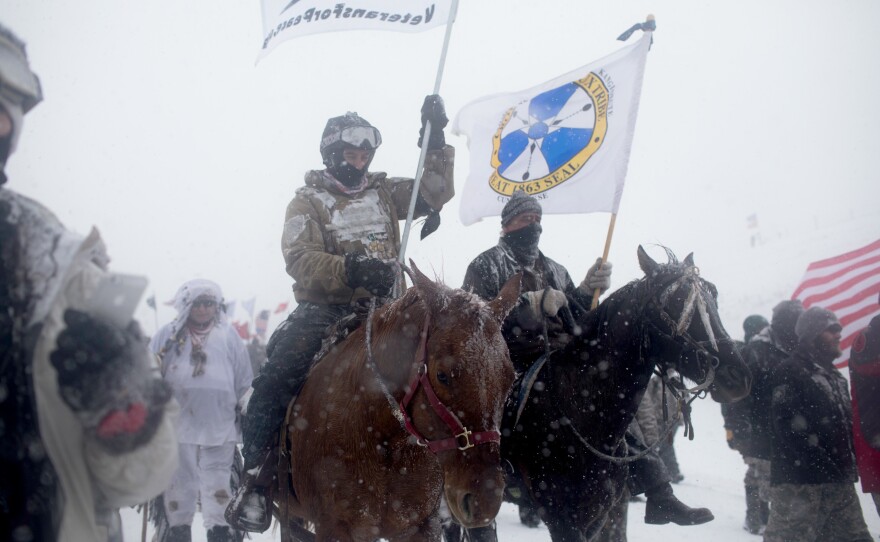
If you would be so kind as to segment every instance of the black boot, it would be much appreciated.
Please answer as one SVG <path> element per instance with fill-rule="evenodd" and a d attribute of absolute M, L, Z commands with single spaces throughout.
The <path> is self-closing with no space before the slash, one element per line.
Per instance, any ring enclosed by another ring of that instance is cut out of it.
<path fill-rule="evenodd" d="M 264 532 L 269 528 L 272 518 L 269 507 L 271 501 L 270 488 L 273 482 L 277 459 L 277 454 L 274 449 L 272 452 L 256 453 L 246 457 L 240 484 L 235 493 L 225 512 L 225 518 L 228 524 L 239 531 L 254 532 Z"/>
<path fill-rule="evenodd" d="M 234 540 L 230 526 L 221 526 L 217 525 L 208 530 L 207 535 L 207 542 L 234 542 Z"/>
<path fill-rule="evenodd" d="M 646 505 L 645 524 L 666 524 L 671 522 L 682 526 L 702 524 L 714 520 L 714 516 L 708 508 L 691 508 L 680 501 L 675 497 L 670 484 L 668 483 L 650 489 L 645 493 L 646 499 Z"/>
<path fill-rule="evenodd" d="M 761 501 L 758 492 L 758 486 L 745 486 L 746 506 L 747 506 L 745 520 L 743 528 L 751 534 L 760 534 L 765 523 L 762 521 L 761 506 Z"/>
<path fill-rule="evenodd" d="M 540 526 L 541 521 L 537 510 L 530 505 L 526 504 L 519 504 L 519 515 L 521 523 L 526 526 L 532 528 L 536 528 Z"/>
<path fill-rule="evenodd" d="M 179 525 L 177 526 L 170 527 L 163 542 L 191 542 L 191 525 Z"/>

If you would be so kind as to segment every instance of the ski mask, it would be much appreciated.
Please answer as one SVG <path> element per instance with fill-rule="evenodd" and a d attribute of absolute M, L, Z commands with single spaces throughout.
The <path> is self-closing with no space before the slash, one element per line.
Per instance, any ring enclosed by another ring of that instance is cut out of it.
<path fill-rule="evenodd" d="M 370 161 L 361 169 L 358 169 L 343 159 L 343 150 L 332 152 L 330 156 L 331 165 L 326 169 L 332 176 L 348 188 L 355 188 L 363 181 L 364 177 L 368 170 Z"/>
<path fill-rule="evenodd" d="M 542 230 L 541 224 L 536 222 L 519 229 L 505 233 L 502 238 L 508 246 L 512 249 L 517 260 L 520 264 L 528 266 L 532 265 L 537 258 L 539 253 L 538 245 Z"/>

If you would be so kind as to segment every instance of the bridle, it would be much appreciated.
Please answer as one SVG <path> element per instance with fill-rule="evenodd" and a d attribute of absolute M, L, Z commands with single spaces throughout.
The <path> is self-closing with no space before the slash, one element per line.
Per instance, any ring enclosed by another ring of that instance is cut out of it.
<path fill-rule="evenodd" d="M 642 348 L 651 340 L 647 330 L 652 331 L 654 336 L 666 341 L 674 343 L 678 346 L 678 359 L 673 363 L 667 365 L 677 365 L 682 358 L 685 352 L 691 351 L 696 356 L 699 368 L 706 367 L 702 382 L 691 388 L 687 388 L 681 383 L 669 387 L 681 394 L 704 395 L 714 382 L 716 369 L 720 362 L 719 344 L 732 341 L 728 338 L 716 339 L 712 325 L 712 320 L 718 317 L 709 313 L 706 301 L 704 297 L 705 289 L 699 277 L 699 269 L 693 266 L 686 269 L 682 275 L 670 281 L 664 282 L 652 290 L 645 304 L 654 303 L 659 309 L 659 317 L 668 329 L 663 329 L 651 320 L 643 321 Z M 691 286 L 677 321 L 667 311 L 668 301 L 674 293 L 687 284 Z M 688 330 L 695 316 L 699 317 L 708 336 L 708 340 L 698 341 L 691 336 Z M 668 385 L 668 378 L 665 370 L 656 372 L 664 381 L 664 385 Z M 639 354 L 644 357 L 644 351 Z"/>
<path fill-rule="evenodd" d="M 500 443 L 501 433 L 495 430 L 473 432 L 469 430 L 447 406 L 443 404 L 435 392 L 428 376 L 427 363 L 427 348 L 428 332 L 431 320 L 429 312 L 427 313 L 420 337 L 420 341 L 415 354 L 415 370 L 407 386 L 407 392 L 398 404 L 391 395 L 375 364 L 372 353 L 371 340 L 372 317 L 375 309 L 375 298 L 372 298 L 367 318 L 366 335 L 367 364 L 371 367 L 390 406 L 394 416 L 414 439 L 416 444 L 426 447 L 434 453 L 449 450 L 466 450 L 478 445 L 494 442 Z M 423 389 L 436 415 L 449 427 L 453 436 L 437 440 L 429 440 L 420 433 L 413 423 L 407 410 L 420 385 Z"/>
<path fill-rule="evenodd" d="M 668 419 L 667 410 L 666 389 L 670 390 L 679 403 L 686 436 L 693 441 L 694 429 L 690 417 L 691 403 L 698 398 L 705 397 L 715 378 L 715 371 L 720 362 L 719 344 L 732 341 L 728 338 L 717 340 L 711 327 L 712 319 L 718 317 L 710 315 L 704 296 L 704 287 L 699 277 L 699 269 L 692 265 L 680 276 L 665 282 L 652 289 L 641 306 L 640 312 L 644 314 L 646 306 L 652 303 L 658 307 L 660 318 L 668 329 L 663 329 L 651 320 L 643 318 L 641 327 L 640 360 L 645 360 L 645 347 L 650 344 L 649 329 L 654 336 L 678 345 L 678 358 L 674 364 L 678 363 L 686 351 L 694 351 L 700 367 L 708 366 L 702 382 L 688 389 L 681 380 L 673 380 L 666 370 L 654 369 L 663 382 L 662 390 L 664 421 Z M 605 454 L 590 444 L 577 430 L 574 424 L 569 424 L 576 437 L 593 453 L 603 459 L 619 464 L 628 463 L 640 459 L 652 451 L 652 446 L 637 454 L 621 456 Z M 683 306 L 681 314 L 677 320 L 667 313 L 667 304 L 673 293 L 689 283 L 691 287 Z M 697 341 L 687 332 L 695 315 L 699 317 L 708 336 L 708 341 Z M 675 427 L 674 420 L 669 422 L 660 439 L 664 440 Z M 622 438 L 620 442 L 626 445 Z"/>

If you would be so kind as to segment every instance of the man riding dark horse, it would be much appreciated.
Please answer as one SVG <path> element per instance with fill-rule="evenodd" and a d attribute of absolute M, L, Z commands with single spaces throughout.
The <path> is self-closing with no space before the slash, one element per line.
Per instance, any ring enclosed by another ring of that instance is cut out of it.
<path fill-rule="evenodd" d="M 611 263 L 599 259 L 591 266 L 582 282 L 577 287 L 564 267 L 543 254 L 538 247 L 541 232 L 542 207 L 537 199 L 517 190 L 503 209 L 501 216 L 502 234 L 497 245 L 481 254 L 469 265 L 462 288 L 473 292 L 485 299 L 492 299 L 507 279 L 515 273 L 523 273 L 521 301 L 509 314 L 502 328 L 516 370 L 523 375 L 547 350 L 560 348 L 568 342 L 572 326 L 591 306 L 594 292 L 604 293 L 610 286 Z M 675 497 L 670 483 L 671 477 L 656 451 L 651 451 L 636 433 L 628 431 L 626 438 L 630 454 L 641 453 L 645 456 L 631 463 L 627 484 L 633 496 L 644 493 L 646 497 L 646 522 L 653 524 L 675 523 L 681 525 L 695 525 L 710 521 L 715 518 L 707 508 L 690 508 Z M 521 519 L 527 524 L 534 511 L 520 508 Z M 566 325 L 562 317 L 569 315 L 571 321 Z"/>
<path fill-rule="evenodd" d="M 355 307 L 372 297 L 387 298 L 403 287 L 396 263 L 400 247 L 399 220 L 406 217 L 414 185 L 413 179 L 389 177 L 384 173 L 369 172 L 368 167 L 382 141 L 379 131 L 354 112 L 328 120 L 319 146 L 326 169 L 306 172 L 305 182 L 287 208 L 282 240 L 282 248 L 287 270 L 294 280 L 293 291 L 298 305 L 291 315 L 274 332 L 267 345 L 268 360 L 253 383 L 253 390 L 243 427 L 244 474 L 241 489 L 227 508 L 226 521 L 240 529 L 253 532 L 264 532 L 272 521 L 267 508 L 267 489 L 272 481 L 271 473 L 260 471 L 273 448 L 288 405 L 301 388 L 319 350 L 327 328 L 352 312 Z M 448 122 L 442 100 L 437 95 L 427 97 L 422 108 L 422 130 L 430 120 L 431 133 L 414 216 L 429 216 L 430 223 L 437 224 L 442 206 L 454 196 L 453 173 L 454 148 L 445 144 L 443 129 Z"/>

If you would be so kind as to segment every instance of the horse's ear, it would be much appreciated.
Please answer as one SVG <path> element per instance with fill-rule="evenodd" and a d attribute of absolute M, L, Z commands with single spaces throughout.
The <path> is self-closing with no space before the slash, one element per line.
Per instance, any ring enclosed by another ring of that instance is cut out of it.
<path fill-rule="evenodd" d="M 640 244 L 637 251 L 640 267 L 647 276 L 653 276 L 659 270 L 659 266 L 646 252 Z"/>
<path fill-rule="evenodd" d="M 517 273 L 506 282 L 499 293 L 497 297 L 488 304 L 490 309 L 493 313 L 499 323 L 503 322 L 510 311 L 517 304 L 521 289 L 521 285 L 522 273 Z"/>
<path fill-rule="evenodd" d="M 434 307 L 439 305 L 439 290 L 436 282 L 432 280 L 421 272 L 411 258 L 409 261 L 411 270 L 410 277 L 429 311 Z"/>
<path fill-rule="evenodd" d="M 687 266 L 690 267 L 694 267 L 693 252 L 692 252 L 688 254 L 688 256 L 684 259 L 683 263 Z"/>

